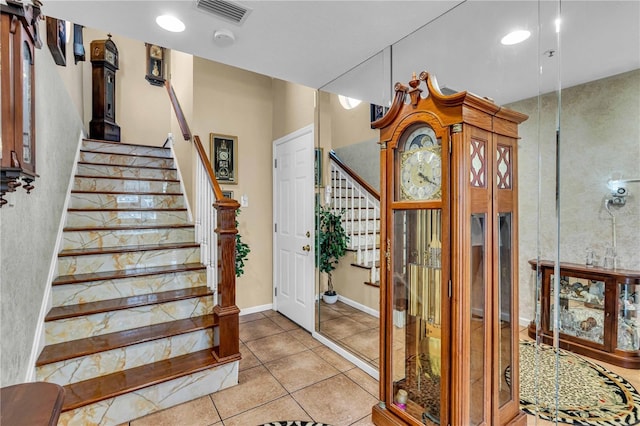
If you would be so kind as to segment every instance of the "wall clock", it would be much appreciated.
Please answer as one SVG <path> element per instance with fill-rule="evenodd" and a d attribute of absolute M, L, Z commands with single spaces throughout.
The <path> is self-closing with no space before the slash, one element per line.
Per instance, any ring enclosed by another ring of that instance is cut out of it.
<path fill-rule="evenodd" d="M 165 81 L 164 74 L 164 54 L 165 56 L 164 48 L 153 44 L 146 43 L 146 72 L 145 79 L 151 84 L 157 86 L 163 86 Z"/>

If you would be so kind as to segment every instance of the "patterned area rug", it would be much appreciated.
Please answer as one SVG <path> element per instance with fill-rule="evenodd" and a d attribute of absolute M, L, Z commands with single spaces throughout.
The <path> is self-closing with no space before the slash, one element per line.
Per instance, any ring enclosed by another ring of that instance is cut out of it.
<path fill-rule="evenodd" d="M 549 345 L 540 345 L 536 348 L 535 342 L 520 341 L 520 406 L 528 414 L 539 415 L 542 419 L 583 426 L 628 426 L 640 424 L 640 395 L 636 389 L 622 377 L 598 365 L 562 349 L 558 352 L 559 402 L 556 409 L 556 351 Z M 505 373 L 508 384 L 510 380 L 508 369 Z"/>
<path fill-rule="evenodd" d="M 267 423 L 259 426 L 332 426 L 324 423 L 319 423 L 310 421 L 279 421 L 275 422 Z"/>

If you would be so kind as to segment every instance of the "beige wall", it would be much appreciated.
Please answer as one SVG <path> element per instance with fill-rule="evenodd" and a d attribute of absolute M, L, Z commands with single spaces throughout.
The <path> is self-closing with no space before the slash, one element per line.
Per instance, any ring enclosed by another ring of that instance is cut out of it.
<path fill-rule="evenodd" d="M 278 139 L 315 122 L 314 121 L 315 107 L 315 90 L 310 88 L 276 79 L 273 79 L 273 140 Z"/>
<path fill-rule="evenodd" d="M 116 73 L 116 123 L 121 127 L 121 142 L 157 146 L 163 145 L 171 129 L 170 124 L 171 110 L 168 96 L 164 87 L 150 85 L 145 78 L 146 49 L 143 42 L 115 35 L 111 38 L 118 48 L 119 58 L 119 69 Z M 84 119 L 87 130 L 92 117 L 91 88 L 91 77 L 92 67 L 90 61 L 90 43 L 94 40 L 102 40 L 107 38 L 105 32 L 85 27 L 83 37 L 87 61 L 84 67 Z"/>
<path fill-rule="evenodd" d="M 239 231 L 244 241 L 250 246 L 251 252 L 246 263 L 245 274 L 237 280 L 237 304 L 241 309 L 272 303 L 272 129 L 273 101 L 272 78 L 198 58 L 193 59 L 194 110 L 191 128 L 193 133 L 200 135 L 207 151 L 209 150 L 209 132 L 238 136 L 238 185 L 221 185 L 223 189 L 233 191 L 237 200 L 243 195 L 248 196 L 249 206 L 241 208 Z"/>

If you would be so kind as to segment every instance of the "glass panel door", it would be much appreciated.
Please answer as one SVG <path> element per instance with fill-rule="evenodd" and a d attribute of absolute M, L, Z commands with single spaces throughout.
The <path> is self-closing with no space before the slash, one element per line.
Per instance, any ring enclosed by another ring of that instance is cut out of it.
<path fill-rule="evenodd" d="M 394 404 L 398 409 L 406 411 L 410 416 L 427 425 L 440 425 L 444 383 L 447 379 L 442 377 L 443 366 L 442 323 L 443 314 L 442 295 L 442 227 L 441 210 L 437 209 L 394 211 L 393 216 L 393 244 L 396 248 L 393 263 L 393 304 L 394 308 L 392 366 Z"/>

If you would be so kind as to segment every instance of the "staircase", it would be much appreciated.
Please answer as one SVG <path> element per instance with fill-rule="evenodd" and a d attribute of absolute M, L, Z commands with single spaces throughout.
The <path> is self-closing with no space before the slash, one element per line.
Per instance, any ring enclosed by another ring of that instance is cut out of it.
<path fill-rule="evenodd" d="M 333 151 L 329 153 L 331 180 L 331 207 L 336 211 L 344 210 L 343 221 L 343 227 L 350 238 L 348 250 L 353 254 L 351 266 L 368 270 L 368 278 L 363 284 L 379 287 L 380 273 L 380 207 L 379 194 L 339 159 Z"/>
<path fill-rule="evenodd" d="M 200 245 L 196 240 L 170 149 L 88 140 L 84 140 L 70 198 L 58 261 L 58 277 L 52 282 L 52 307 L 45 319 L 45 346 L 36 363 L 37 380 L 61 384 L 65 389 L 65 398 L 59 425 L 115 425 L 237 384 L 238 356 L 217 357 L 213 352 L 220 339 L 213 293 L 207 285 L 206 266 L 200 262 Z"/>

